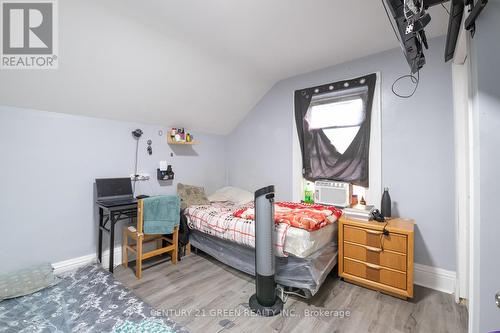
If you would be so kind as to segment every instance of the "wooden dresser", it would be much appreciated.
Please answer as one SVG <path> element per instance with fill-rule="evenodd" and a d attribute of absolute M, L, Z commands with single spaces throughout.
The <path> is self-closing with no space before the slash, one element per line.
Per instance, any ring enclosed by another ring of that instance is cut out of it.
<path fill-rule="evenodd" d="M 383 292 L 404 299 L 413 297 L 413 271 L 414 249 L 414 221 L 404 219 L 394 219 L 388 220 L 387 224 L 373 221 L 360 221 L 343 218 L 339 219 L 339 275 L 346 281 Z"/>

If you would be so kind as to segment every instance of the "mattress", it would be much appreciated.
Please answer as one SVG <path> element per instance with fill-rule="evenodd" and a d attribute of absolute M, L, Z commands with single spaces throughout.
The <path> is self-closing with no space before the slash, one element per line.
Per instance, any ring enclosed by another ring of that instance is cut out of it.
<path fill-rule="evenodd" d="M 188 222 L 190 228 L 215 237 L 249 247 L 255 248 L 255 228 L 254 221 L 240 218 L 233 216 L 233 212 L 241 207 L 232 203 L 214 203 L 210 205 L 198 206 L 189 207 L 185 212 Z M 285 257 L 291 255 L 299 258 L 303 258 L 307 257 L 321 248 L 330 243 L 337 243 L 337 223 L 333 223 L 315 231 L 308 231 L 303 229 L 292 227 L 286 224 L 278 224 L 275 229 L 275 244 L 276 254 L 280 257 Z"/>
<path fill-rule="evenodd" d="M 338 226 L 336 222 L 320 229 L 311 232 L 306 230 L 292 227 L 289 227 L 286 234 L 284 245 L 284 252 L 300 258 L 304 258 L 308 256 L 332 242 L 337 243 L 337 234 Z"/>

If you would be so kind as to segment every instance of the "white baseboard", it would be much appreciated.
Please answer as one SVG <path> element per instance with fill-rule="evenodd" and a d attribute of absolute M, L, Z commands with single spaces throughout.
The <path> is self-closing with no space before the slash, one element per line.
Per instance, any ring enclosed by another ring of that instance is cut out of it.
<path fill-rule="evenodd" d="M 58 262 L 52 264 L 55 274 L 59 274 L 74 270 L 85 265 L 91 264 L 97 262 L 97 254 L 89 254 L 83 256 L 62 261 Z M 122 251 L 121 246 L 116 246 L 114 250 L 114 266 L 120 265 L 122 258 Z M 102 257 L 102 265 L 106 270 L 109 266 L 109 257 L 110 253 L 109 250 L 104 250 Z"/>
<path fill-rule="evenodd" d="M 450 294 L 456 293 L 455 292 L 456 276 L 456 272 L 434 267 L 424 265 L 415 263 L 414 266 L 414 283 L 421 286 L 436 290 Z"/>
<path fill-rule="evenodd" d="M 447 293 L 452 295 L 455 291 L 456 277 L 456 272 L 430 266 L 414 263 L 414 283 L 421 286 Z M 52 265 L 56 274 L 58 274 L 73 270 L 85 265 L 97 262 L 97 254 L 90 254 L 79 257 L 54 263 Z M 116 246 L 114 250 L 114 263 L 115 267 L 121 264 L 122 256 L 121 246 Z M 107 269 L 109 265 L 109 250 L 103 251 L 102 266 Z"/>
<path fill-rule="evenodd" d="M 54 269 L 54 273 L 57 274 L 63 273 L 74 270 L 82 266 L 92 263 L 96 262 L 96 255 L 94 254 L 90 254 L 92 255 L 87 255 L 79 257 L 58 262 L 54 263 L 52 263 L 52 265 Z"/>

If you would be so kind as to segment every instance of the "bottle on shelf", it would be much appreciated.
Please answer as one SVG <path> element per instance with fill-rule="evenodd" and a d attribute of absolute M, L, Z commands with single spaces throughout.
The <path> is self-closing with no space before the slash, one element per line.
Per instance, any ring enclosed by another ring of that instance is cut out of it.
<path fill-rule="evenodd" d="M 304 202 L 307 203 L 314 203 L 314 191 L 313 184 L 310 182 L 306 182 L 306 184 L 304 192 Z"/>

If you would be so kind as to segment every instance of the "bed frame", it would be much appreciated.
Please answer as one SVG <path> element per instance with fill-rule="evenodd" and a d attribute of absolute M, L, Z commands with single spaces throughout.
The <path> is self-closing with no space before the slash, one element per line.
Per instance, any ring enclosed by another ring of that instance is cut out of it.
<path fill-rule="evenodd" d="M 337 263 L 338 248 L 336 243 L 332 242 L 304 259 L 291 256 L 284 258 L 276 257 L 276 282 L 283 287 L 286 291 L 290 291 L 306 298 L 309 298 L 315 295 L 328 275 Z M 251 248 L 212 236 L 197 230 L 192 229 L 190 232 L 190 245 L 208 254 L 224 264 L 251 275 L 255 275 L 255 250 Z"/>

